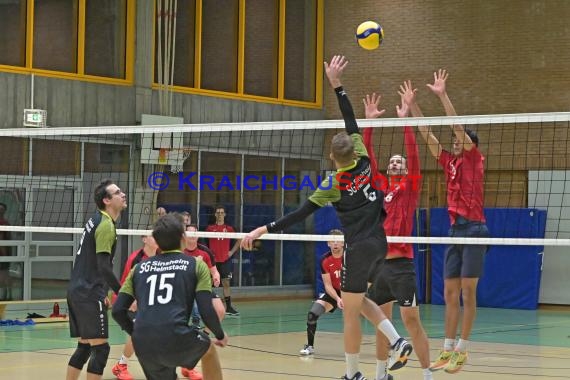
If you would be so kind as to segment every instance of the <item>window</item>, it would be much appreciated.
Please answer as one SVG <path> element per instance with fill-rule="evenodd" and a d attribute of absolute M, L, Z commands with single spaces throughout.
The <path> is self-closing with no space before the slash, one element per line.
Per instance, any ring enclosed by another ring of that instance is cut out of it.
<path fill-rule="evenodd" d="M 316 42 L 316 0 L 287 0 L 286 5 L 285 50 L 285 98 L 294 100 L 309 101 L 315 101 L 315 88 Z"/>
<path fill-rule="evenodd" d="M 127 0 L 86 0 L 85 29 L 85 74 L 113 78 L 125 78 L 126 51 L 125 47 L 126 35 L 126 24 Z"/>
<path fill-rule="evenodd" d="M 317 108 L 321 106 L 322 65 L 316 62 L 322 58 L 323 38 L 324 0 L 219 0 L 215 1 L 195 0 L 178 4 L 173 54 L 165 51 L 164 46 L 172 46 L 164 39 L 168 34 L 164 24 L 172 19 L 172 14 L 158 8 L 166 1 L 157 1 L 155 32 L 155 89 L 165 84 L 173 84 L 175 91 L 194 93 L 206 93 L 226 97 Z M 174 66 L 173 81 L 168 71 L 172 66 L 172 61 Z"/>
<path fill-rule="evenodd" d="M 78 0 L 34 0 L 34 32 L 33 67 L 48 70 L 68 72 L 77 72 Z"/>
<path fill-rule="evenodd" d="M 25 66 L 25 48 L 26 26 L 26 0 L 14 1 L 0 3 L 0 65 Z"/>
<path fill-rule="evenodd" d="M 134 42 L 135 0 L 11 0 L 0 2 L 0 65 L 11 66 L 10 71 L 17 71 L 103 82 L 121 83 L 132 82 Z"/>
<path fill-rule="evenodd" d="M 201 88 L 215 90 L 230 92 L 236 92 L 237 88 L 238 23 L 238 0 L 219 0 L 215 1 L 203 1 L 202 40 L 202 60 L 201 64 L 202 78 L 202 84 Z"/>
<path fill-rule="evenodd" d="M 279 0 L 248 0 L 246 3 L 246 14 L 245 39 L 244 92 L 247 94 L 271 97 L 277 97 L 278 69 L 278 51 L 279 23 L 278 14 Z"/>

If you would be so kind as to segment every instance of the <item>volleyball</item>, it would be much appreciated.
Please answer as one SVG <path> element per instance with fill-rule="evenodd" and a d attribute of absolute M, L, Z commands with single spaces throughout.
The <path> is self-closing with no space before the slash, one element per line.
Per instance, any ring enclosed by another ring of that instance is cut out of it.
<path fill-rule="evenodd" d="M 373 21 L 365 21 L 358 26 L 356 32 L 356 39 L 359 46 L 367 50 L 373 50 L 379 47 L 383 40 L 384 34 L 382 27 L 377 23 Z"/>

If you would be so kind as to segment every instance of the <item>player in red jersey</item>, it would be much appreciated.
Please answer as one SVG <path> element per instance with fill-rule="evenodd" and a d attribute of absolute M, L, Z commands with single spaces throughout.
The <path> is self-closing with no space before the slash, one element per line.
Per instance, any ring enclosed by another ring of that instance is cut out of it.
<path fill-rule="evenodd" d="M 407 243 L 388 243 L 388 252 L 379 272 L 381 280 L 369 289 L 369 297 L 379 305 L 388 318 L 392 320 L 393 302 L 398 302 L 403 323 L 411 337 L 424 374 L 424 380 L 432 379 L 432 374 L 429 368 L 430 364 L 428 339 L 421 322 L 417 297 L 416 275 L 414 266 L 412 245 Z M 387 215 L 383 225 L 387 236 L 411 236 L 415 211 L 418 205 L 421 188 L 419 153 L 413 128 L 407 125 L 404 129 L 404 142 L 406 155 L 393 155 L 390 159 L 386 172 L 389 178 L 388 187 L 385 192 L 384 202 Z M 389 343 L 385 336 L 377 330 L 376 337 L 377 372 L 375 380 L 385 380 L 392 379 L 391 375 L 387 374 L 386 369 L 392 366 L 391 360 L 387 363 Z M 415 93 L 411 90 L 411 86 L 407 81 L 401 88 L 400 94 L 402 103 L 396 110 L 399 117 L 407 117 L 410 109 L 409 103 L 415 102 Z M 366 119 L 378 118 L 384 111 L 378 109 L 380 96 L 373 94 L 364 99 Z M 365 128 L 363 134 L 364 142 L 370 158 L 373 173 L 379 171 L 373 145 L 373 128 Z"/>
<path fill-rule="evenodd" d="M 156 255 L 158 247 L 152 235 L 147 236 L 142 236 L 143 247 L 131 253 L 126 261 L 120 282 L 123 284 L 128 275 L 134 266 L 135 266 L 140 262 Z M 128 361 L 134 353 L 134 349 L 130 335 L 128 336 L 120 360 L 112 367 L 112 372 L 118 380 L 134 380 L 133 376 L 128 372 Z M 130 310 L 132 319 L 134 319 L 136 311 L 136 301 L 131 306 Z M 113 295 L 113 304 L 116 299 L 116 295 Z"/>
<path fill-rule="evenodd" d="M 196 258 L 205 262 L 209 269 L 212 277 L 212 282 L 215 287 L 218 287 L 220 283 L 220 275 L 216 267 L 212 262 L 209 254 L 203 250 L 201 248 L 198 243 L 198 238 L 194 237 L 186 236 L 186 246 L 183 252 L 188 255 Z M 220 298 L 212 290 L 212 303 L 220 321 L 220 322 L 224 319 L 225 313 L 225 308 Z M 200 380 L 203 378 L 201 373 L 193 368 L 181 368 L 181 375 L 188 378 L 191 380 Z M 196 232 L 198 228 L 194 225 L 186 225 L 186 232 Z M 197 310 L 196 303 L 193 307 Z"/>
<path fill-rule="evenodd" d="M 449 236 L 453 237 L 476 238 L 489 236 L 483 211 L 484 169 L 484 157 L 478 149 L 478 137 L 475 132 L 465 128 L 459 124 L 451 125 L 452 133 L 452 152 L 445 151 L 437 139 L 428 127 L 419 127 L 420 132 L 427 143 L 429 150 L 444 170 L 447 186 L 447 202 L 451 225 Z M 432 370 L 444 369 L 449 373 L 457 373 L 466 362 L 468 341 L 476 315 L 476 291 L 478 281 L 484 271 L 484 257 L 488 246 L 480 245 L 452 245 L 445 251 L 444 266 L 444 296 L 446 305 L 444 349 L 436 360 L 431 366 Z M 441 101 L 447 116 L 457 116 L 456 112 L 446 92 L 447 71 L 441 69 L 434 73 L 434 83 L 427 86 Z M 461 312 L 460 297 L 463 301 L 463 315 L 460 341 L 454 344 Z M 416 103 L 411 110 L 413 116 L 422 115 Z"/>
<path fill-rule="evenodd" d="M 325 290 L 312 305 L 308 313 L 307 322 L 307 344 L 300 350 L 300 354 L 305 356 L 314 354 L 314 342 L 317 326 L 317 321 L 321 315 L 328 312 L 332 313 L 338 308 L 342 310 L 344 306 L 342 302 L 341 293 L 341 283 L 340 283 L 344 250 L 344 242 L 340 241 L 329 241 L 327 244 L 330 250 L 321 257 L 321 274 Z M 343 232 L 337 229 L 334 229 L 329 232 L 330 235 L 343 235 Z"/>
<path fill-rule="evenodd" d="M 239 312 L 231 305 L 231 296 L 230 283 L 232 276 L 232 263 L 231 258 L 237 251 L 241 243 L 238 239 L 230 249 L 230 243 L 231 239 L 225 238 L 209 238 L 209 248 L 213 251 L 216 262 L 216 266 L 220 274 L 223 288 L 223 292 L 226 309 L 226 314 L 233 316 L 239 316 Z M 216 223 L 207 226 L 206 232 L 236 232 L 233 227 L 225 223 L 226 211 L 224 206 L 218 205 L 215 209 Z"/>

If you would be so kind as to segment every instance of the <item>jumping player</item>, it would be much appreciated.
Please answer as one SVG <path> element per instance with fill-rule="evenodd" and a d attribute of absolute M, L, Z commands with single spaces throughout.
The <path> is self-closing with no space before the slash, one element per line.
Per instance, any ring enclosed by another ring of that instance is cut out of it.
<path fill-rule="evenodd" d="M 388 243 L 388 252 L 380 270 L 380 278 L 375 287 L 369 288 L 369 297 L 379 305 L 388 318 L 392 319 L 394 301 L 398 302 L 402 320 L 414 343 L 414 348 L 423 370 L 424 380 L 432 380 L 432 374 L 429 368 L 430 364 L 428 339 L 420 319 L 419 307 L 417 300 L 416 276 L 413 258 L 413 249 L 410 243 Z M 387 215 L 384 226 L 388 236 L 411 236 L 415 211 L 418 205 L 421 188 L 419 155 L 413 127 L 405 126 L 404 133 L 405 156 L 397 154 L 391 157 L 386 172 L 389 179 L 384 202 Z M 386 337 L 377 331 L 376 336 L 377 369 L 376 380 L 387 380 L 393 378 L 385 370 L 393 365 L 392 359 L 386 363 L 389 351 Z M 412 91 L 410 82 L 405 82 L 400 88 L 401 106 L 397 106 L 398 117 L 408 117 L 411 102 L 415 102 L 415 92 Z M 378 109 L 380 96 L 373 94 L 364 99 L 366 119 L 373 119 L 383 114 Z M 377 163 L 374 152 L 373 142 L 373 128 L 365 128 L 364 133 L 364 143 L 368 151 L 373 172 L 377 172 Z"/>

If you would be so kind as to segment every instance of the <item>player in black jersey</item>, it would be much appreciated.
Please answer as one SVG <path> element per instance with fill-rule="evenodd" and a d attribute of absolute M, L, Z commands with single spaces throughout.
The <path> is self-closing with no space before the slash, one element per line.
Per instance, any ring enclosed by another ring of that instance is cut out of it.
<path fill-rule="evenodd" d="M 348 63 L 344 56 L 334 56 L 329 64 L 325 62 L 325 70 L 330 83 L 334 89 L 345 124 L 345 130 L 332 138 L 330 156 L 337 170 L 335 174 L 329 176 L 301 207 L 280 219 L 250 232 L 242 242 L 242 248 L 251 249 L 254 240 L 266 233 L 280 231 L 304 219 L 321 207 L 330 203 L 334 206 L 344 230 L 346 247 L 342 273 L 341 292 L 344 305 L 344 343 L 347 370 L 344 379 L 353 380 L 361 380 L 365 378 L 358 369 L 361 333 L 359 316 L 361 312 L 389 339 L 395 355 L 398 359 L 392 370 L 400 368 L 407 363 L 407 358 L 412 350 L 411 345 L 397 333 L 392 324 L 375 303 L 365 297 L 370 268 L 376 267 L 375 263 L 385 258 L 387 247 L 386 237 L 382 226 L 385 215 L 383 204 L 383 194 L 373 186 L 370 161 L 349 100 L 339 78 Z"/>
<path fill-rule="evenodd" d="M 212 304 L 210 272 L 204 262 L 181 252 L 185 238 L 185 228 L 180 217 L 171 213 L 157 220 L 153 229 L 153 236 L 161 250 L 161 253 L 137 265 L 128 276 L 113 307 L 113 317 L 125 332 L 131 335 L 137 356 L 148 380 L 173 380 L 177 378 L 176 367 L 193 368 L 201 359 L 204 377 L 208 379 L 222 379 L 221 365 L 214 345 L 226 346 L 228 339 L 222 328 Z M 212 342 L 207 334 L 188 325 L 193 303 L 196 298 L 203 321 L 216 339 Z M 134 323 L 128 315 L 128 309 L 135 299 L 137 303 L 137 317 Z"/>
<path fill-rule="evenodd" d="M 94 199 L 98 209 L 95 214 L 86 223 L 81 239 L 80 246 L 76 254 L 73 268 L 67 291 L 67 301 L 69 309 L 69 320 L 71 337 L 79 338 L 77 348 L 69 360 L 66 380 L 77 380 L 85 363 L 89 361 L 87 371 L 90 379 L 100 379 L 106 365 L 110 349 L 108 342 L 108 321 L 107 312 L 110 302 L 107 296 L 108 286 L 117 294 L 120 288 L 120 284 L 113 272 L 112 264 L 116 243 L 115 222 L 123 209 L 127 207 L 126 195 L 112 180 L 104 180 L 94 189 Z"/>

